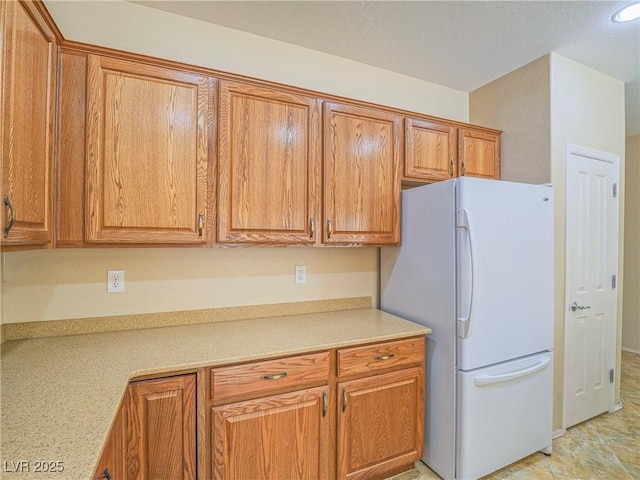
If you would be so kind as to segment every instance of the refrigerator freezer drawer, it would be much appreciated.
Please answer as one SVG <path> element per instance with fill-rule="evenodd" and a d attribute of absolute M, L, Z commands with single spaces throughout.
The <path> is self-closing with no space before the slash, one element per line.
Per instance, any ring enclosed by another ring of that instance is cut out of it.
<path fill-rule="evenodd" d="M 553 372 L 551 351 L 540 354 L 469 372 L 458 371 L 457 376 L 458 395 L 457 416 L 457 442 L 456 479 L 476 479 L 510 464 L 552 444 L 552 404 Z"/>

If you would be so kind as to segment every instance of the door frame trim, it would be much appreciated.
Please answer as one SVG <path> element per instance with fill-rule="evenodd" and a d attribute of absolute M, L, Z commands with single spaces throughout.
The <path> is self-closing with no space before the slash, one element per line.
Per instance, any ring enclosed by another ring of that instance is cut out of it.
<path fill-rule="evenodd" d="M 567 201 L 568 184 L 569 178 L 567 173 L 569 161 L 571 155 L 608 163 L 614 166 L 613 181 L 618 184 L 617 200 L 620 198 L 620 156 L 618 155 L 574 144 L 567 143 L 565 151 L 565 178 L 564 182 L 565 210 L 565 219 L 564 223 L 565 233 L 565 273 L 564 278 L 563 337 L 563 390 L 562 394 L 563 412 L 563 430 L 566 430 L 567 397 L 565 391 L 568 361 L 566 327 L 568 319 L 568 309 L 566 308 L 569 303 L 567 284 L 568 272 L 567 264 L 568 262 L 566 253 L 568 248 L 566 241 L 568 228 Z M 620 287 L 619 282 L 616 287 L 615 318 L 610 341 L 610 367 L 615 369 L 617 353 L 618 305 Z M 614 264 L 612 270 L 620 280 L 619 249 L 620 225 L 620 210 L 618 201 L 618 206 L 615 210 L 614 220 L 616 225 L 617 237 L 616 250 L 617 254 L 613 260 Z M 615 402 L 615 386 L 619 379 L 619 372 L 616 372 L 616 378 L 613 383 L 609 383 L 609 414 L 618 410 L 622 407 Z"/>

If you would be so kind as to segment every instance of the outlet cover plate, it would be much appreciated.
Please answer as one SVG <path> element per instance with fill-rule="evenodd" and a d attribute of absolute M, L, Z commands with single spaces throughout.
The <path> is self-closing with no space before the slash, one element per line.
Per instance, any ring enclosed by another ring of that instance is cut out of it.
<path fill-rule="evenodd" d="M 107 293 L 119 293 L 124 292 L 124 270 L 108 270 L 107 287 Z"/>
<path fill-rule="evenodd" d="M 296 265 L 295 268 L 295 283 L 298 284 L 306 283 L 306 266 L 302 265 Z"/>

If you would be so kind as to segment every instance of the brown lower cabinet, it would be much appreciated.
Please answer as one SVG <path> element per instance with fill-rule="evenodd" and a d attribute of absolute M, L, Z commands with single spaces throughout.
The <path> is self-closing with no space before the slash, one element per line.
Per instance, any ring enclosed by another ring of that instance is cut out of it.
<path fill-rule="evenodd" d="M 310 480 L 328 478 L 330 427 L 328 415 L 328 387 L 319 387 L 212 408 L 213 479 L 306 479 Z"/>
<path fill-rule="evenodd" d="M 130 383 L 93 479 L 213 479 L 217 480 L 304 479 L 356 479 L 385 478 L 410 468 L 422 456 L 424 400 L 424 337 L 406 339 L 226 366 L 199 369 L 196 373 Z"/>
<path fill-rule="evenodd" d="M 93 479 L 121 480 L 120 479 L 134 480 L 158 479 L 193 480 L 197 479 L 196 456 L 196 374 L 191 374 L 130 383 L 124 401 L 117 415 L 101 459 Z"/>
<path fill-rule="evenodd" d="M 421 412 L 423 395 L 422 368 L 416 367 L 389 373 L 350 381 L 338 384 L 340 411 L 338 423 L 338 478 L 351 480 L 369 478 L 397 470 L 402 470 L 422 456 L 422 435 L 423 425 Z"/>

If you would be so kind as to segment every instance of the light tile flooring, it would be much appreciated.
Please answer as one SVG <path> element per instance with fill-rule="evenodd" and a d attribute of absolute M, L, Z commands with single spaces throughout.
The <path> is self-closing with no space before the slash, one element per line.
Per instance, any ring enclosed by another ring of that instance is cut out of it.
<path fill-rule="evenodd" d="M 621 389 L 622 409 L 612 414 L 606 413 L 588 421 L 568 429 L 565 435 L 553 440 L 553 452 L 551 456 L 546 456 L 539 452 L 483 478 L 485 480 L 640 480 L 640 355 L 623 351 L 622 356 Z M 392 478 L 392 480 L 437 480 L 441 478 L 419 461 L 415 469 Z"/>

